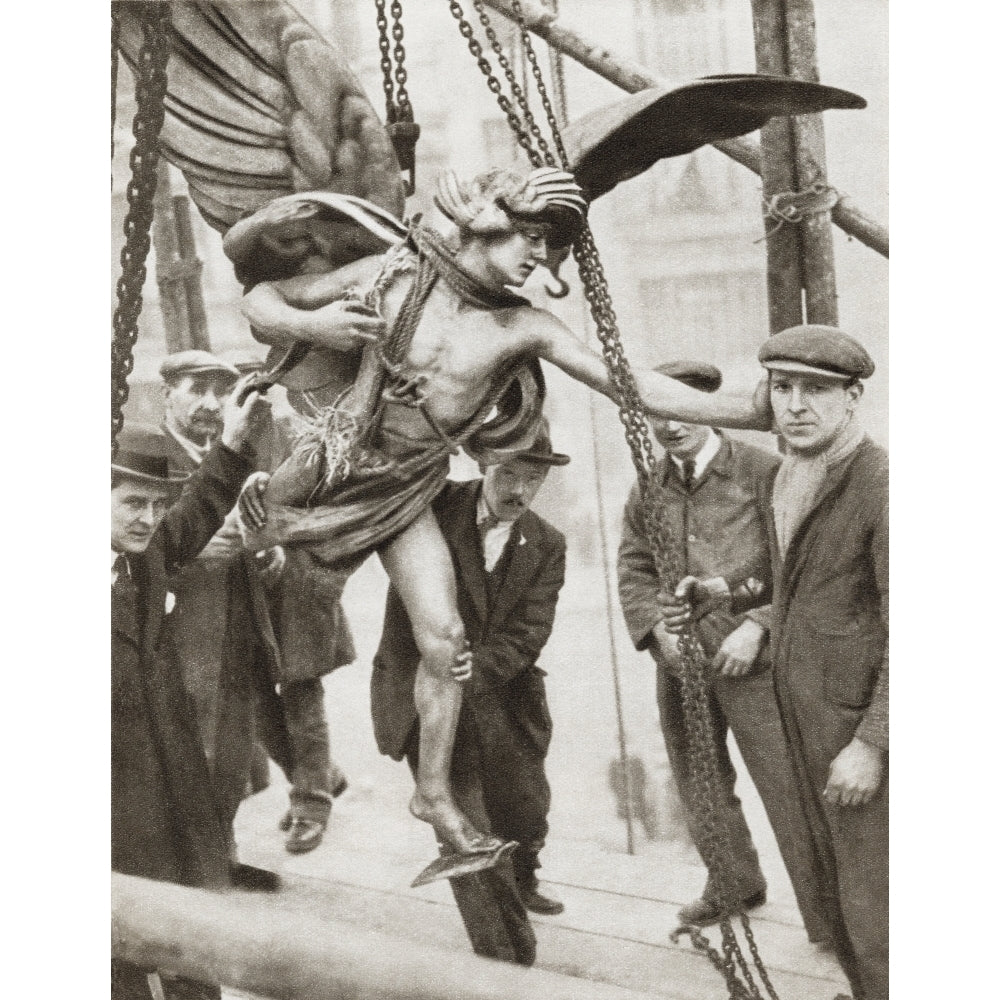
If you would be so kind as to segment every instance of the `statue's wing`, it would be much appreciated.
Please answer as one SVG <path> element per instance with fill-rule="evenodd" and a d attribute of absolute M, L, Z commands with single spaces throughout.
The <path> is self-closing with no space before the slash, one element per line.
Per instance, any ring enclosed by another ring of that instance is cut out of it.
<path fill-rule="evenodd" d="M 211 226 L 224 234 L 235 222 L 279 197 L 303 191 L 326 191 L 363 198 L 399 219 L 405 199 L 397 161 L 383 126 L 339 49 L 324 39 L 286 3 L 262 0 L 255 2 L 171 2 L 172 23 L 165 118 L 160 140 L 164 155 L 184 173 L 194 202 Z M 113 4 L 113 12 L 120 26 L 120 50 L 134 71 L 143 33 L 130 4 Z"/>
<path fill-rule="evenodd" d="M 706 144 L 736 137 L 758 129 L 772 117 L 814 113 L 831 109 L 860 109 L 867 106 L 863 98 L 848 91 L 786 77 L 751 74 L 728 74 L 707 77 L 676 89 L 650 88 L 594 111 L 569 124 L 562 133 L 572 172 L 590 200 L 605 194 L 621 182 L 642 173 L 660 159 L 684 154 Z"/>

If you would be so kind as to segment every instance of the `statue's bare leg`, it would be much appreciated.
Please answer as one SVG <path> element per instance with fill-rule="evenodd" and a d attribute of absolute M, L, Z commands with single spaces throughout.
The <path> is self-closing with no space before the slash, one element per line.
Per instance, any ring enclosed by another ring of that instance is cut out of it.
<path fill-rule="evenodd" d="M 455 578 L 450 553 L 430 508 L 381 552 L 382 561 L 409 614 L 420 657 L 414 691 L 420 723 L 419 756 L 415 792 L 409 807 L 414 816 L 432 825 L 440 842 L 462 854 L 495 850 L 503 841 L 480 833 L 457 807 L 452 796 L 450 780 L 451 759 L 462 698 L 461 685 L 452 678 L 451 669 L 458 654 L 465 648 L 465 632 L 457 607 Z"/>

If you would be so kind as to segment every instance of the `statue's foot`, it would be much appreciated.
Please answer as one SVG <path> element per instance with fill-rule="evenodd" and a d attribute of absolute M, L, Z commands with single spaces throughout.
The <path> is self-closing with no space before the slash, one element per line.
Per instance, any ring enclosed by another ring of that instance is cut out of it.
<path fill-rule="evenodd" d="M 409 807 L 413 816 L 432 825 L 439 842 L 452 852 L 465 855 L 490 853 L 497 850 L 504 845 L 505 841 L 499 838 L 483 834 L 473 826 L 460 810 L 449 800 L 432 801 L 416 791 L 410 801 Z"/>

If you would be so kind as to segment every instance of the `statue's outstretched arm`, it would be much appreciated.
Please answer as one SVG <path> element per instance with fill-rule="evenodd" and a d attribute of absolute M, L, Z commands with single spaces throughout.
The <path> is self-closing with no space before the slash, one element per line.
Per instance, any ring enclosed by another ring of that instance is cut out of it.
<path fill-rule="evenodd" d="M 694 389 L 674 378 L 646 369 L 633 366 L 632 370 L 642 403 L 650 414 L 669 419 L 729 428 L 767 430 L 771 427 L 771 416 L 765 392 L 757 391 L 720 389 L 711 394 Z M 535 338 L 540 357 L 555 365 L 578 381 L 614 400 L 615 396 L 603 359 L 589 347 L 578 340 L 568 328 L 552 315 L 536 310 L 530 315 L 538 321 L 539 331 Z"/>

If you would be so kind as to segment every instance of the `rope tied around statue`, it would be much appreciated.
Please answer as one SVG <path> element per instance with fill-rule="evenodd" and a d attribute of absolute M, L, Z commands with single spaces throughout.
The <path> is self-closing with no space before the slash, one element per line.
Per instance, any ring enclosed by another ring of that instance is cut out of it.
<path fill-rule="evenodd" d="M 431 292 L 440 279 L 468 306 L 489 310 L 524 307 L 529 300 L 508 291 L 488 287 L 456 262 L 453 249 L 439 232 L 421 223 L 419 215 L 411 221 L 406 239 L 385 253 L 379 271 L 367 289 L 352 289 L 339 299 L 369 313 L 381 313 L 385 294 L 399 276 L 412 272 L 413 279 L 395 319 L 380 337 L 367 337 L 352 382 L 327 406 L 312 406 L 312 416 L 304 419 L 297 436 L 295 453 L 316 471 L 316 483 L 304 506 L 317 507 L 355 473 L 365 471 L 405 481 L 421 469 L 436 465 L 463 446 L 474 458 L 517 446 L 535 435 L 546 388 L 538 361 L 515 360 L 498 374 L 482 403 L 458 431 L 445 429 L 430 409 L 425 375 L 410 373 L 404 362 Z M 387 455 L 379 446 L 382 415 L 387 404 L 418 409 L 437 443 L 424 444 L 418 453 L 404 458 Z M 304 402 L 311 402 L 307 391 Z"/>

